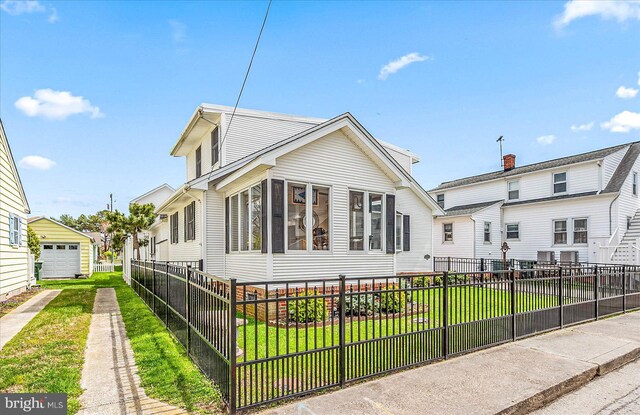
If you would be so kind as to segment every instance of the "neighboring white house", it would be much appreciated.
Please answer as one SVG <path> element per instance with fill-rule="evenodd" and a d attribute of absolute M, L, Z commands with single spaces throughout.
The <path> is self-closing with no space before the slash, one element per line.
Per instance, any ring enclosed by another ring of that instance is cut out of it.
<path fill-rule="evenodd" d="M 595 262 L 638 263 L 640 248 L 637 240 L 640 236 L 640 223 L 638 189 L 640 141 L 520 167 L 515 167 L 515 155 L 504 155 L 504 170 L 445 182 L 428 192 L 447 212 L 435 220 L 433 238 L 435 256 L 501 258 L 501 244 L 506 241 L 510 248 L 508 254 L 509 258 L 571 262 Z"/>
<path fill-rule="evenodd" d="M 29 285 L 31 280 L 30 265 L 30 255 L 27 243 L 27 214 L 31 212 L 11 151 L 2 121 L 0 119 L 0 301 L 24 291 Z"/>
<path fill-rule="evenodd" d="M 186 182 L 156 208 L 160 220 L 150 230 L 152 257 L 158 260 L 193 261 L 203 259 L 205 271 L 211 274 L 248 280 L 327 277 L 341 274 L 367 276 L 426 271 L 431 269 L 433 216 L 444 212 L 411 176 L 412 165 L 420 160 L 415 154 L 375 139 L 349 112 L 328 120 L 241 109 L 233 113 L 233 107 L 203 104 L 196 110 L 171 152 L 171 156 L 184 157 L 186 162 Z"/>

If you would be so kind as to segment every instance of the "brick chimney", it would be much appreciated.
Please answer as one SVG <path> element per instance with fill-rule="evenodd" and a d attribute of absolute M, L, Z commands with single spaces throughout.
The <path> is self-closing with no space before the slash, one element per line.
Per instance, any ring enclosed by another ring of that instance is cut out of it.
<path fill-rule="evenodd" d="M 515 164 L 516 156 L 513 154 L 508 154 L 503 156 L 503 159 L 504 171 L 508 171 L 513 169 L 515 168 Z"/>

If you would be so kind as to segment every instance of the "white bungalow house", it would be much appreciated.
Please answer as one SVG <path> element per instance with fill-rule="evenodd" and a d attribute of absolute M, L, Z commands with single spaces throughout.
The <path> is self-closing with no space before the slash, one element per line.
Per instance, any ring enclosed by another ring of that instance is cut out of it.
<path fill-rule="evenodd" d="M 156 208 L 160 221 L 150 229 L 152 257 L 161 261 L 203 261 L 204 270 L 211 274 L 248 280 L 262 280 L 335 276 L 342 274 L 353 276 L 389 275 L 405 272 L 429 271 L 431 267 L 433 216 L 445 213 L 411 176 L 412 165 L 420 160 L 415 154 L 376 139 L 348 112 L 328 120 L 237 108 L 234 116 L 232 107 L 202 104 L 196 110 L 171 151 L 172 156 L 186 158 L 186 182 Z"/>
<path fill-rule="evenodd" d="M 638 263 L 640 247 L 637 240 L 640 236 L 640 224 L 638 188 L 640 141 L 519 167 L 515 166 L 515 155 L 504 155 L 504 168 L 498 171 L 445 182 L 428 192 L 445 211 L 445 215 L 439 215 L 434 224 L 434 256 L 501 258 L 501 244 L 506 241 L 509 247 L 508 256 L 516 259 L 570 262 L 595 262 Z"/>
<path fill-rule="evenodd" d="M 30 253 L 27 244 L 27 214 L 31 212 L 29 206 L 1 119 L 0 121 L 0 301 L 25 291 L 31 282 Z"/>

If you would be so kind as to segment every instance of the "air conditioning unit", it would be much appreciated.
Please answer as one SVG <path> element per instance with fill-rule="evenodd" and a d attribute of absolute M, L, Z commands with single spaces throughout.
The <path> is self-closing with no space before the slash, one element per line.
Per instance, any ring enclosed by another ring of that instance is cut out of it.
<path fill-rule="evenodd" d="M 579 255 L 578 251 L 561 251 L 560 254 L 560 262 L 563 264 L 575 264 L 579 262 Z"/>
<path fill-rule="evenodd" d="M 538 251 L 537 254 L 537 261 L 539 264 L 542 263 L 553 263 L 555 260 L 555 252 L 553 251 Z"/>

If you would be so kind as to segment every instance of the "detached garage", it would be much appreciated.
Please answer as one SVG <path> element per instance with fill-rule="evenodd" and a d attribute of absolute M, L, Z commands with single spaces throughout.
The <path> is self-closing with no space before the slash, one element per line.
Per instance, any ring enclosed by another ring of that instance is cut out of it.
<path fill-rule="evenodd" d="M 51 219 L 42 217 L 28 219 L 29 225 L 40 238 L 41 248 L 40 260 L 43 264 L 40 278 L 72 278 L 79 275 L 91 275 L 93 271 L 93 239 L 88 235 L 71 228 Z"/>

